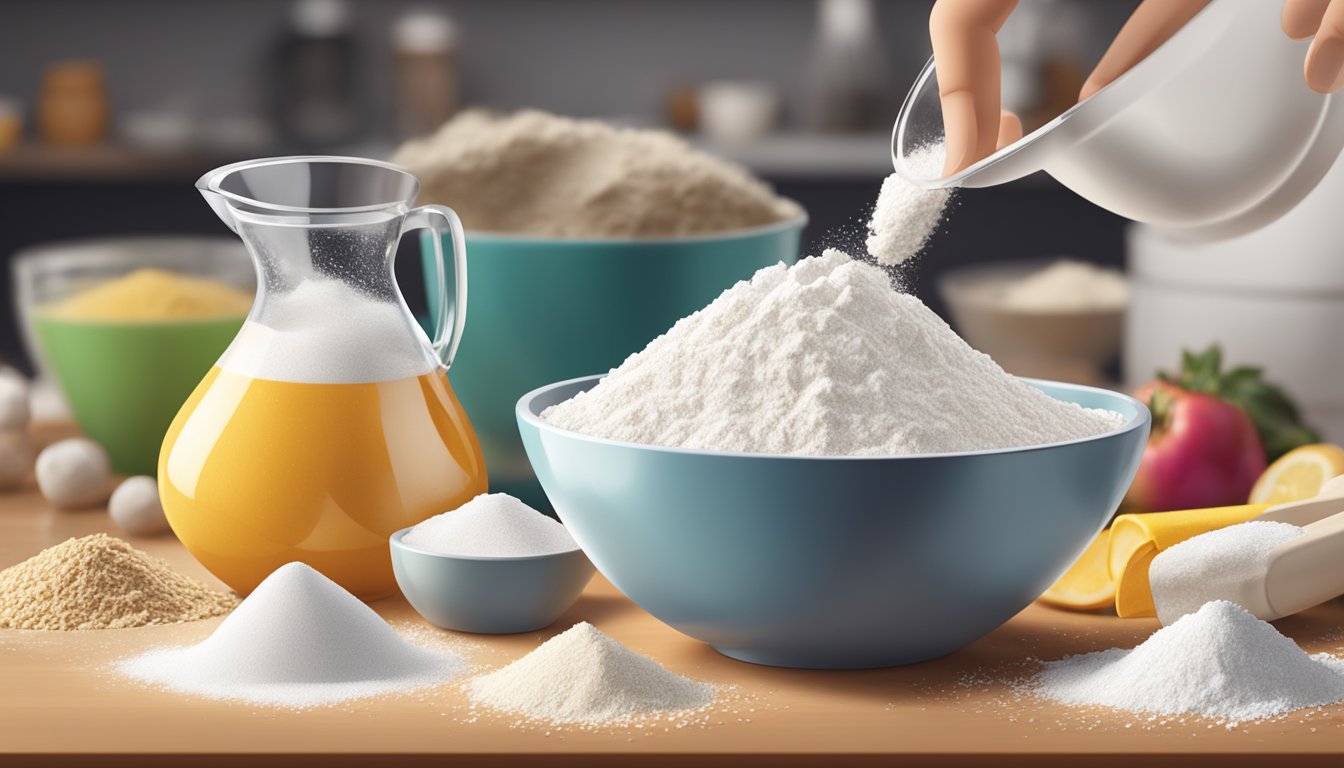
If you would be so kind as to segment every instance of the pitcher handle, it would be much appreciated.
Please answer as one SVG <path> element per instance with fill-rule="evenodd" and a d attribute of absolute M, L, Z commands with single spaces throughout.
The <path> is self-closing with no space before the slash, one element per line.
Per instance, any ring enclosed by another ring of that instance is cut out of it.
<path fill-rule="evenodd" d="M 467 303 L 467 269 L 464 231 L 460 219 L 452 209 L 439 205 L 426 205 L 410 210 L 407 214 L 403 231 L 413 229 L 428 229 L 432 235 L 438 302 L 438 314 L 432 347 L 446 369 L 450 368 L 460 343 L 465 323 Z M 450 310 L 444 249 L 442 239 L 445 231 L 450 234 L 452 243 L 455 296 Z"/>

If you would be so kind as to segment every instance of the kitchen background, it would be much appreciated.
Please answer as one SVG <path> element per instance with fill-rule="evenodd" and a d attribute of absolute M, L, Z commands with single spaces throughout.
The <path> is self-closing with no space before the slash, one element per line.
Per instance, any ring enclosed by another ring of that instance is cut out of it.
<path fill-rule="evenodd" d="M 0 15 L 0 259 L 34 244 L 63 239 L 141 233 L 227 234 L 190 185 L 204 171 L 231 160 L 304 151 L 388 156 L 401 138 L 453 106 L 530 107 L 639 125 L 679 126 L 700 143 L 749 167 L 808 208 L 807 253 L 831 242 L 850 243 L 890 166 L 888 133 L 902 99 L 929 54 L 927 19 L 932 2 L 909 0 L 463 0 L 436 3 L 375 0 L 5 0 Z M 1123 222 L 1039 175 L 1007 187 L 963 193 L 953 214 L 964 223 L 936 237 L 913 285 L 927 303 L 944 312 L 934 287 L 937 273 L 970 262 L 1065 255 L 1109 265 L 1123 262 Z M 1032 121 L 1060 110 L 1136 3 L 1129 0 L 1025 0 L 1003 35 L 1006 102 Z M 0 358 L 27 368 L 13 311 L 0 313 Z M 63 87 L 75 89 L 76 108 L 45 129 L 38 115 Z M 398 96 L 419 87 L 458 98 L 428 103 L 429 114 L 407 113 Z M 725 81 L 719 97 L 729 103 L 717 119 L 702 101 L 697 129 L 694 89 Z M 407 297 L 419 297 L 417 269 L 402 268 Z M 76 147 L 43 140 L 52 131 L 72 133 Z M 777 104 L 772 120 L 760 122 L 751 109 Z M 11 296 L 10 269 L 0 269 L 0 294 Z"/>

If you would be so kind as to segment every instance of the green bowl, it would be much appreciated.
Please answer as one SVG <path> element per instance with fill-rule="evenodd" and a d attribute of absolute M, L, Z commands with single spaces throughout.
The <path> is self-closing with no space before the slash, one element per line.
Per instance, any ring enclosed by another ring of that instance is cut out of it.
<path fill-rule="evenodd" d="M 156 475 L 159 446 L 177 411 L 235 336 L 245 320 L 243 316 L 153 321 L 110 321 L 62 318 L 47 309 L 78 293 L 146 266 L 222 282 L 250 294 L 255 291 L 255 272 L 245 247 L 234 237 L 134 236 L 55 242 L 26 249 L 13 258 L 15 307 L 38 377 L 55 379 L 75 421 L 86 435 L 106 448 L 116 473 Z"/>
<path fill-rule="evenodd" d="M 128 475 L 156 475 L 160 445 L 177 411 L 241 328 L 244 318 L 126 323 L 72 321 L 49 316 L 38 310 L 33 317 L 34 329 L 45 360 L 59 381 L 74 418 L 84 433 L 107 450 L 115 472 Z"/>
<path fill-rule="evenodd" d="M 546 384 L 613 368 L 685 316 L 704 307 L 726 289 L 765 266 L 796 261 L 806 216 L 775 225 L 709 236 L 659 240 L 562 240 L 480 233 L 467 233 L 469 295 L 466 331 L 449 377 L 477 432 L 483 448 L 492 491 L 509 493 L 539 509 L 551 508 L 532 471 L 519 435 L 513 409 L 521 395 Z M 425 234 L 421 249 L 427 285 L 434 285 L 433 254 Z M 429 296 L 431 317 L 438 312 L 437 296 Z"/>

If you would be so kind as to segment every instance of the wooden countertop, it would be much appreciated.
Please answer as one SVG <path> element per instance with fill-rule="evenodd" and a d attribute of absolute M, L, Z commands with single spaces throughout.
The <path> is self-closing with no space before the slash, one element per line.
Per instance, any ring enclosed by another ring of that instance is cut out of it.
<path fill-rule="evenodd" d="M 1344 705 L 1232 730 L 1187 718 L 1161 724 L 1120 712 L 1069 710 L 1014 696 L 1000 681 L 1029 669 L 1028 657 L 1047 658 L 1137 643 L 1157 627 L 1154 621 L 1074 614 L 1034 605 L 982 641 L 944 659 L 911 667 L 865 672 L 822 672 L 770 669 L 733 661 L 657 622 L 598 577 L 570 613 L 548 631 L 509 637 L 469 637 L 471 662 L 491 668 L 523 655 L 545 638 L 579 620 L 590 621 L 622 642 L 681 673 L 739 687 L 740 699 L 703 727 L 589 732 L 519 724 L 515 718 L 468 712 L 461 693 L 450 687 L 305 711 L 272 710 L 160 692 L 120 678 L 108 663 L 157 645 L 189 643 L 205 637 L 219 620 L 166 627 L 65 633 L 0 630 L 0 763 L 22 765 L 178 765 L 215 765 L 227 763 L 341 765 L 465 764 L 526 765 L 814 764 L 1094 766 L 1116 764 L 1265 764 L 1344 765 Z M 0 498 L 0 567 L 11 565 L 69 537 L 113 529 L 104 512 L 56 512 L 30 487 Z M 1344 606 L 1335 603 L 1278 624 L 1312 652 L 1344 649 Z M 211 577 L 170 537 L 132 542 L 197 578 Z M 426 626 L 399 597 L 374 604 L 379 613 L 403 630 L 452 635 Z"/>

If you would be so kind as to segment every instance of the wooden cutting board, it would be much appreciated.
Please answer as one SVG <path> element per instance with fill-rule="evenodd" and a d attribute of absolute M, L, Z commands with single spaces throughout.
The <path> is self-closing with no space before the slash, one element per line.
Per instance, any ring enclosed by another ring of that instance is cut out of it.
<path fill-rule="evenodd" d="M 771 669 L 733 661 L 657 622 L 599 577 L 564 619 L 545 632 L 503 637 L 455 636 L 424 624 L 400 597 L 373 606 L 399 629 L 464 645 L 472 663 L 483 669 L 505 664 L 576 621 L 585 620 L 678 673 L 737 687 L 734 701 L 701 724 L 681 729 L 621 729 L 590 732 L 521 723 L 513 717 L 471 711 L 453 686 L 305 711 L 274 710 L 161 692 L 121 678 L 108 668 L 112 661 L 159 645 L 195 642 L 209 634 L 219 620 L 167 627 L 67 633 L 0 631 L 0 762 L 21 765 L 213 765 L 226 763 L 336 765 L 468 764 L 515 765 L 809 764 L 1058 766 L 1204 764 L 1344 765 L 1344 705 L 1233 730 L 1188 718 L 1161 722 L 1117 712 L 1070 710 L 1016 695 L 1004 681 L 1031 671 L 1030 661 L 1138 643 L 1158 627 L 1155 621 L 1068 613 L 1035 604 L 973 646 L 944 659 L 904 668 L 856 672 L 823 672 Z M 115 530 L 102 510 L 73 513 L 51 509 L 30 486 L 0 497 L 0 567 L 11 565 L 69 537 Z M 1344 652 L 1344 606 L 1332 603 L 1277 625 L 1310 651 Z M 194 577 L 217 584 L 174 539 L 131 540 Z"/>

